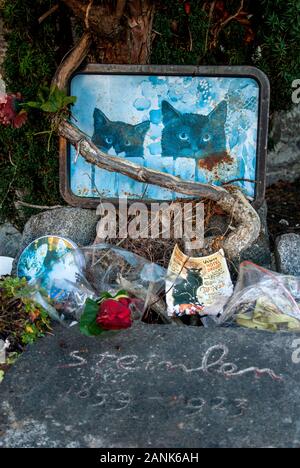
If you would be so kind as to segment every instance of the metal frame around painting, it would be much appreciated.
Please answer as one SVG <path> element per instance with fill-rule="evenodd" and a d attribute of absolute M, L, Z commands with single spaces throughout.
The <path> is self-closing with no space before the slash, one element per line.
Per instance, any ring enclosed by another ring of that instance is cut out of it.
<path fill-rule="evenodd" d="M 241 66 L 228 67 L 228 66 L 180 66 L 132 65 L 109 65 L 91 64 L 83 69 L 76 72 L 72 78 L 78 74 L 103 75 L 127 75 L 182 76 L 221 77 L 231 77 L 252 78 L 259 84 L 259 103 L 258 122 L 256 175 L 255 184 L 256 182 L 255 196 L 253 201 L 253 205 L 256 209 L 260 207 L 265 197 L 266 177 L 266 160 L 268 136 L 269 105 L 270 93 L 270 88 L 267 76 L 261 71 L 255 67 Z M 60 188 L 62 196 L 68 204 L 85 208 L 94 208 L 98 206 L 99 202 L 99 198 L 85 197 L 80 197 L 72 193 L 70 186 L 70 146 L 65 139 L 60 138 Z M 107 201 L 117 202 L 118 199 L 106 198 Z M 149 202 L 154 201 L 145 199 L 144 202 Z"/>

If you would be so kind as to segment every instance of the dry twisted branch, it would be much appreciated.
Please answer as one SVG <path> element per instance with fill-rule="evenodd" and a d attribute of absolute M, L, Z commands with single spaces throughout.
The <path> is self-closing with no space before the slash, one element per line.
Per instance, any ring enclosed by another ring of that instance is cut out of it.
<path fill-rule="evenodd" d="M 113 172 L 119 172 L 141 182 L 160 186 L 176 192 L 192 196 L 196 198 L 207 198 L 215 201 L 225 213 L 229 215 L 235 225 L 235 229 L 222 239 L 217 247 L 223 247 L 229 259 L 235 258 L 246 248 L 252 245 L 260 234 L 260 219 L 257 213 L 243 194 L 235 187 L 220 187 L 183 180 L 178 177 L 140 166 L 125 159 L 111 156 L 99 150 L 80 130 L 65 120 L 59 125 L 58 134 L 66 139 L 79 150 L 81 155 L 89 162 L 103 169 Z M 82 62 L 89 50 L 91 38 L 87 31 L 72 52 L 60 66 L 54 78 L 53 83 L 60 88 L 66 88 L 67 82 L 73 72 Z M 66 4 L 76 3 L 75 0 L 64 0 Z M 83 2 L 85 6 L 84 11 L 85 16 L 88 2 Z M 91 21 L 91 9 L 89 21 Z M 123 2 L 118 2 L 119 6 Z"/>
<path fill-rule="evenodd" d="M 75 148 L 80 141 L 80 154 L 89 162 L 103 169 L 113 172 L 119 172 L 141 182 L 157 185 L 173 191 L 198 198 L 208 198 L 214 200 L 217 204 L 224 212 L 229 214 L 237 228 L 223 239 L 220 246 L 224 248 L 227 256 L 232 259 L 238 256 L 243 250 L 251 245 L 258 237 L 260 230 L 260 219 L 257 213 L 240 190 L 235 187 L 230 187 L 228 191 L 225 188 L 183 180 L 178 177 L 155 170 L 144 167 L 121 158 L 111 156 L 101 151 L 78 129 L 67 121 L 63 121 L 59 127 L 59 134 L 70 142 Z"/>

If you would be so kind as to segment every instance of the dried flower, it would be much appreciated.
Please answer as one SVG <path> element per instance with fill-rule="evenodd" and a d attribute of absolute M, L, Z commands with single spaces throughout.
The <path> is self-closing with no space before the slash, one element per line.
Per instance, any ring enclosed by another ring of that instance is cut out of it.
<path fill-rule="evenodd" d="M 184 6 L 185 12 L 187 15 L 190 15 L 191 11 L 191 6 L 190 2 L 185 2 Z"/>
<path fill-rule="evenodd" d="M 14 94 L 10 94 L 0 93 L 0 124 L 7 126 L 11 125 L 15 128 L 20 128 L 27 120 L 27 113 L 24 109 L 20 109 L 20 104 L 22 101 L 22 97 L 20 93 Z"/>

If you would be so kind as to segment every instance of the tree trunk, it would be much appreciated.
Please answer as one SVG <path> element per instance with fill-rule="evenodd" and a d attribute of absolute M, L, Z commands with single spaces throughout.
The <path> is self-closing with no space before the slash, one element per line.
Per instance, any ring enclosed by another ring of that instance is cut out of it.
<path fill-rule="evenodd" d="M 92 61 L 103 63 L 130 64 L 145 64 L 149 62 L 151 48 L 152 30 L 152 26 L 154 14 L 154 0 L 118 0 L 114 1 L 78 0 L 63 0 L 77 18 L 81 19 L 86 29 L 90 31 L 93 39 L 94 45 L 90 52 Z"/>

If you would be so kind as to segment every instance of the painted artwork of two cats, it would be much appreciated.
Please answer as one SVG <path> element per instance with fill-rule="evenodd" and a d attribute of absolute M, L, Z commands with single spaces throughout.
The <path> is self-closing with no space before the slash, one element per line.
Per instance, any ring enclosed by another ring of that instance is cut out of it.
<path fill-rule="evenodd" d="M 207 115 L 180 112 L 167 101 L 163 100 L 161 104 L 162 122 L 164 127 L 162 131 L 161 142 L 161 157 L 184 158 L 192 158 L 196 160 L 202 160 L 211 156 L 221 155 L 226 153 L 226 147 L 225 124 L 227 116 L 227 102 L 223 100 Z M 92 139 L 93 142 L 98 148 L 106 153 L 114 151 L 116 155 L 127 158 L 136 157 L 144 157 L 144 144 L 146 135 L 150 128 L 150 121 L 148 120 L 142 122 L 135 125 L 130 124 L 120 121 L 112 121 L 99 109 L 95 107 L 94 114 L 94 133 Z"/>

